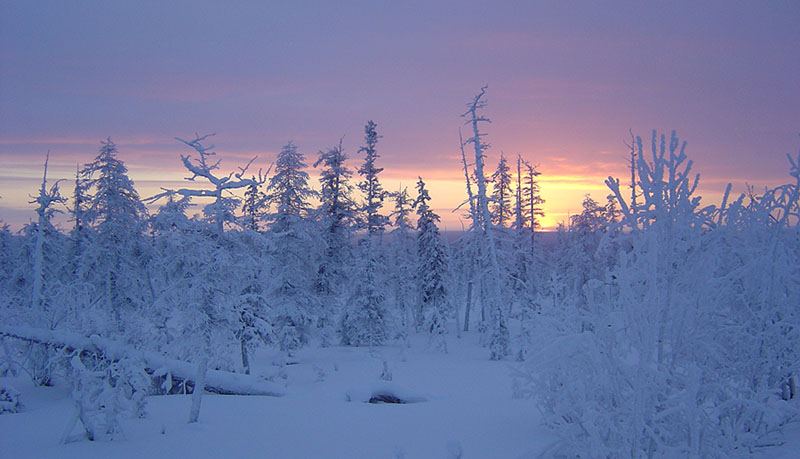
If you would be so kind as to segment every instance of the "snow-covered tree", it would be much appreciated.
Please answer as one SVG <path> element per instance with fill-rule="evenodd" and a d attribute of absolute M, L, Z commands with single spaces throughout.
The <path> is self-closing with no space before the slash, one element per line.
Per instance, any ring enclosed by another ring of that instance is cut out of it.
<path fill-rule="evenodd" d="M 467 104 L 468 110 L 461 116 L 466 118 L 465 124 L 471 127 L 473 136 L 465 140 L 464 144 L 472 144 L 475 158 L 473 175 L 477 189 L 475 196 L 475 212 L 479 217 L 479 221 L 474 221 L 471 230 L 479 234 L 477 240 L 479 245 L 475 262 L 480 270 L 481 287 L 480 291 L 482 308 L 489 311 L 491 336 L 490 340 L 491 360 L 504 359 L 508 354 L 509 337 L 503 305 L 502 291 L 501 286 L 505 283 L 506 275 L 501 267 L 498 259 L 497 244 L 492 229 L 492 224 L 484 165 L 485 161 L 485 152 L 489 145 L 484 142 L 485 133 L 480 132 L 480 123 L 489 123 L 490 119 L 479 113 L 487 105 L 484 98 L 487 86 L 484 86 L 479 93 Z"/>
<path fill-rule="evenodd" d="M 533 232 L 541 227 L 541 218 L 545 216 L 542 205 L 546 202 L 541 196 L 538 178 L 541 174 L 537 169 L 538 165 L 531 165 L 528 161 L 524 161 L 525 171 L 524 169 L 523 190 L 522 194 L 523 199 L 522 212 L 528 228 Z"/>
<path fill-rule="evenodd" d="M 88 185 L 88 180 L 82 172 L 80 166 L 77 166 L 73 195 L 73 202 L 70 210 L 71 218 L 74 223 L 73 229 L 71 234 L 73 246 L 71 250 L 71 255 L 73 266 L 73 271 L 77 270 L 78 260 L 85 248 L 85 244 L 88 237 L 86 226 L 87 201 Z"/>
<path fill-rule="evenodd" d="M 267 220 L 270 224 L 270 228 L 277 233 L 288 230 L 301 219 L 307 218 L 312 208 L 308 200 L 317 197 L 317 193 L 308 185 L 309 175 L 304 169 L 307 167 L 304 156 L 293 143 L 289 142 L 282 149 L 277 158 L 275 165 L 275 171 L 268 184 L 268 190 L 265 198 L 267 203 L 275 208 L 275 212 L 268 215 Z"/>
<path fill-rule="evenodd" d="M 268 344 L 274 342 L 272 321 L 274 316 L 274 311 L 270 307 L 268 283 L 265 274 L 263 255 L 267 253 L 265 245 L 266 241 L 260 234 L 249 232 L 234 232 L 227 235 L 235 246 L 231 249 L 238 255 L 234 258 L 238 281 L 232 290 L 232 294 L 238 294 L 232 306 L 235 321 L 233 334 L 239 343 L 242 367 L 247 375 L 251 373 L 250 357 L 252 350 L 260 344 Z"/>
<path fill-rule="evenodd" d="M 60 195 L 59 184 L 57 180 L 48 191 L 47 186 L 47 169 L 49 158 L 49 151 L 45 163 L 42 183 L 38 194 L 31 203 L 37 204 L 36 212 L 38 216 L 38 223 L 36 229 L 36 236 L 35 249 L 33 254 L 34 262 L 33 289 L 31 300 L 31 305 L 34 310 L 39 310 L 42 306 L 42 286 L 44 282 L 44 270 L 43 266 L 44 258 L 43 249 L 44 251 L 45 232 L 52 229 L 51 219 L 53 214 L 59 210 L 55 208 L 55 204 L 62 204 L 66 203 L 66 199 Z"/>
<path fill-rule="evenodd" d="M 785 308 L 799 287 L 787 277 L 798 271 L 796 261 L 789 261 L 788 254 L 797 250 L 797 224 L 789 209 L 800 209 L 796 183 L 775 190 L 780 199 L 773 200 L 771 190 L 745 205 L 743 196 L 728 205 L 726 192 L 721 208 L 700 208 L 700 198 L 694 194 L 700 177 L 690 175 L 692 165 L 674 131 L 669 139 L 654 132 L 649 153 L 645 152 L 640 138 L 636 138 L 636 172 L 638 193 L 630 201 L 624 197 L 617 178 L 605 181 L 621 207 L 624 229 L 604 232 L 594 256 L 613 238 L 617 244 L 614 263 L 596 265 L 596 272 L 567 289 L 581 291 L 584 304 L 545 311 L 536 335 L 539 350 L 529 361 L 530 393 L 536 393 L 547 424 L 560 432 L 563 441 L 552 453 L 569 455 L 589 450 L 604 456 L 730 456 L 758 454 L 763 445 L 780 442 L 780 428 L 797 412 L 783 398 L 791 397 L 791 376 L 796 367 L 798 334 L 796 308 Z M 592 226 L 601 206 L 592 203 L 578 222 L 583 229 Z M 799 160 L 792 165 L 792 174 L 800 185 Z"/>
<path fill-rule="evenodd" d="M 512 215 L 511 206 L 512 202 L 511 199 L 512 195 L 511 184 L 512 179 L 509 166 L 502 151 L 497 169 L 491 176 L 493 187 L 490 205 L 492 221 L 498 227 L 505 227 L 510 220 Z"/>
<path fill-rule="evenodd" d="M 320 152 L 314 167 L 324 166 L 319 175 L 321 186 L 319 216 L 323 229 L 323 236 L 326 246 L 326 250 L 319 267 L 318 280 L 318 290 L 324 294 L 334 293 L 336 283 L 340 282 L 344 265 L 349 256 L 349 241 L 352 228 L 356 221 L 355 204 L 352 198 L 353 186 L 349 183 L 352 172 L 346 165 L 347 156 L 344 152 L 340 141 L 338 146 Z"/>
<path fill-rule="evenodd" d="M 342 315 L 341 320 L 340 331 L 342 344 L 356 346 L 374 346 L 384 344 L 389 337 L 388 313 L 386 307 L 386 297 L 383 286 L 385 282 L 380 279 L 385 276 L 384 270 L 379 261 L 379 255 L 376 247 L 378 243 L 374 238 L 370 238 L 366 245 L 363 256 L 359 260 L 356 267 L 353 271 L 352 290 Z"/>
<path fill-rule="evenodd" d="M 186 179 L 192 181 L 199 177 L 205 178 L 212 185 L 214 189 L 186 189 L 170 190 L 164 189 L 163 193 L 147 198 L 147 202 L 154 202 L 171 194 L 176 194 L 186 197 L 206 197 L 213 198 L 214 202 L 204 207 L 204 214 L 215 222 L 217 234 L 222 234 L 225 222 L 233 222 L 235 210 L 240 200 L 231 194 L 231 190 L 248 187 L 254 184 L 263 184 L 266 180 L 259 169 L 258 176 L 251 179 L 244 178 L 247 170 L 256 158 L 251 159 L 245 167 L 239 167 L 239 172 L 231 172 L 225 176 L 219 176 L 214 173 L 219 167 L 221 160 L 213 161 L 214 151 L 214 145 L 206 146 L 202 144 L 207 138 L 216 134 L 209 134 L 189 141 L 178 138 L 175 139 L 196 150 L 199 158 L 193 158 L 189 155 L 180 155 L 184 167 L 194 175 Z"/>
<path fill-rule="evenodd" d="M 320 305 L 314 290 L 314 280 L 316 273 L 315 259 L 320 250 L 320 244 L 317 240 L 313 223 L 310 219 L 311 206 L 308 200 L 318 195 L 309 186 L 304 157 L 290 141 L 279 153 L 275 167 L 275 172 L 268 184 L 267 201 L 274 211 L 267 216 L 271 241 L 269 275 L 269 300 L 272 306 L 273 333 L 280 349 L 287 352 L 292 352 L 309 341 L 313 316 L 319 313 Z M 328 338 L 323 330 L 323 340 L 327 345 Z"/>
<path fill-rule="evenodd" d="M 388 218 L 380 213 L 384 200 L 387 195 L 380 182 L 378 176 L 384 169 L 376 167 L 376 161 L 379 156 L 376 149 L 377 143 L 381 136 L 377 135 L 376 124 L 371 120 L 365 125 L 365 145 L 359 149 L 359 153 L 365 153 L 364 164 L 359 168 L 358 173 L 362 176 L 362 180 L 358 184 L 358 188 L 364 193 L 365 201 L 363 208 L 365 225 L 370 237 L 382 234 L 388 224 Z"/>
<path fill-rule="evenodd" d="M 430 207 L 429 202 L 431 198 L 421 177 L 417 183 L 417 189 L 418 195 L 414 203 L 418 216 L 417 229 L 418 233 L 417 238 L 418 243 L 417 258 L 417 280 L 419 296 L 419 304 L 416 309 L 418 326 L 423 326 L 431 335 L 432 340 L 441 350 L 447 351 L 445 339 L 447 317 L 450 310 L 449 297 L 446 286 L 449 275 L 449 259 L 447 250 L 441 238 L 437 224 L 441 219 Z"/>
<path fill-rule="evenodd" d="M 146 228 L 146 210 L 140 199 L 133 182 L 127 175 L 127 168 L 121 160 L 117 158 L 118 150 L 113 141 L 109 138 L 102 142 L 98 156 L 81 170 L 81 175 L 86 178 L 86 186 L 89 191 L 87 203 L 86 222 L 94 231 L 93 243 L 86 253 L 88 261 L 86 271 L 97 287 L 105 307 L 105 312 L 113 319 L 112 329 L 123 332 L 123 313 L 132 313 L 148 301 L 143 297 L 150 291 L 144 285 L 146 281 L 141 269 L 146 265 L 144 235 Z"/>
<path fill-rule="evenodd" d="M 260 189 L 261 183 L 253 176 L 251 179 L 251 184 L 246 187 L 242 204 L 243 221 L 242 224 L 243 227 L 252 231 L 259 231 L 259 221 L 262 217 L 265 210 L 266 210 L 265 195 Z"/>
<path fill-rule="evenodd" d="M 413 207 L 413 201 L 408 194 L 407 188 L 403 188 L 391 194 L 395 204 L 391 215 L 394 228 L 391 232 L 389 248 L 389 255 L 393 265 L 389 271 L 390 283 L 393 292 L 395 308 L 399 318 L 399 334 L 401 338 L 407 338 L 411 326 L 414 322 L 414 307 L 417 302 L 417 288 L 414 282 L 416 269 L 416 257 L 417 249 L 410 217 Z"/>
<path fill-rule="evenodd" d="M 57 279 L 48 278 L 47 272 L 54 274 L 52 266 L 45 270 L 45 253 L 46 249 L 53 255 L 52 240 L 48 243 L 46 248 L 46 240 L 57 237 L 57 233 L 51 222 L 53 214 L 60 211 L 54 205 L 66 203 L 66 199 L 60 195 L 58 180 L 47 190 L 47 169 L 49 158 L 49 151 L 44 164 L 43 180 L 38 194 L 31 203 L 37 204 L 36 212 L 38 216 L 38 221 L 35 227 L 35 240 L 33 254 L 33 270 L 32 277 L 33 281 L 30 305 L 31 311 L 28 315 L 34 326 L 51 328 L 56 326 L 60 315 L 58 311 L 53 311 L 54 306 L 50 300 L 51 291 L 47 293 L 45 282 L 54 283 Z M 36 385 L 51 385 L 51 351 L 41 344 L 34 344 L 31 350 L 31 376 Z"/>

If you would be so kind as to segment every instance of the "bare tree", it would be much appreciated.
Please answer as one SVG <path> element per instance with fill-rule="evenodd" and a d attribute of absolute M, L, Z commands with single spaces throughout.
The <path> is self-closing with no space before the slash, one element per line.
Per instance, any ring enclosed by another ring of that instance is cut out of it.
<path fill-rule="evenodd" d="M 479 257 L 476 263 L 484 271 L 481 276 L 482 286 L 481 290 L 482 304 L 489 312 L 491 319 L 492 334 L 490 339 L 491 355 L 491 360 L 500 360 L 508 354 L 508 331 L 502 307 L 501 288 L 504 276 L 498 261 L 496 242 L 491 230 L 492 222 L 486 184 L 487 180 L 484 172 L 485 150 L 490 146 L 481 139 L 487 135 L 480 132 L 480 123 L 491 123 L 490 119 L 478 113 L 487 104 L 484 98 L 487 86 L 484 86 L 468 105 L 468 110 L 461 115 L 472 128 L 473 136 L 463 143 L 473 145 L 475 157 L 474 169 L 474 177 L 477 185 L 476 206 L 476 216 L 480 218 L 478 226 L 473 223 L 473 231 L 477 230 L 480 235 L 480 246 Z"/>

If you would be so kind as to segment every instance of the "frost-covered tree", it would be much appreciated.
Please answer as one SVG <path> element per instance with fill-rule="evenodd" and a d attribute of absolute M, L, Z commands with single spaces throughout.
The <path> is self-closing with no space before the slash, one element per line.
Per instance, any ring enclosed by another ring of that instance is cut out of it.
<path fill-rule="evenodd" d="M 49 158 L 49 151 L 44 164 L 44 170 L 42 183 L 38 194 L 31 203 L 37 204 L 36 212 L 38 216 L 38 223 L 36 227 L 36 236 L 35 249 L 33 255 L 34 260 L 33 291 L 31 298 L 31 307 L 35 310 L 41 309 L 42 305 L 42 292 L 44 280 L 44 270 L 43 266 L 44 260 L 44 244 L 46 236 L 46 230 L 52 230 L 52 226 L 51 219 L 54 213 L 60 211 L 54 207 L 57 204 L 62 204 L 66 203 L 66 199 L 61 196 L 59 188 L 59 182 L 54 183 L 48 191 L 47 186 L 47 169 Z"/>
<path fill-rule="evenodd" d="M 287 352 L 292 352 L 310 340 L 312 317 L 320 312 L 319 302 L 314 290 L 314 281 L 316 274 L 316 258 L 320 250 L 320 244 L 317 240 L 313 223 L 310 219 L 311 206 L 309 200 L 317 195 L 309 185 L 304 156 L 290 141 L 279 153 L 275 166 L 275 172 L 268 184 L 267 201 L 274 211 L 267 216 L 271 241 L 269 275 L 269 300 L 272 305 L 273 334 L 280 349 Z M 327 345 L 327 334 L 323 338 Z"/>
<path fill-rule="evenodd" d="M 542 205 L 546 202 L 541 196 L 538 178 L 541 174 L 537 169 L 538 165 L 531 165 L 528 161 L 524 161 L 524 173 L 522 198 L 523 198 L 522 212 L 528 228 L 533 232 L 541 227 L 541 218 L 545 216 Z"/>
<path fill-rule="evenodd" d="M 376 167 L 376 162 L 379 156 L 376 149 L 377 143 L 380 138 L 376 130 L 376 124 L 371 120 L 365 125 L 365 145 L 359 149 L 359 153 L 365 153 L 364 164 L 359 168 L 358 172 L 363 178 L 358 184 L 358 188 L 364 193 L 365 201 L 363 207 L 364 223 L 370 237 L 382 234 L 388 224 L 388 218 L 380 213 L 384 200 L 387 195 L 380 182 L 378 176 L 384 169 Z"/>
<path fill-rule="evenodd" d="M 250 374 L 250 357 L 252 350 L 260 344 L 268 344 L 273 342 L 273 323 L 274 311 L 270 307 L 268 293 L 268 284 L 265 274 L 264 264 L 262 258 L 265 251 L 265 238 L 258 234 L 243 232 L 235 232 L 228 235 L 235 246 L 231 249 L 238 255 L 234 260 L 236 267 L 238 281 L 231 293 L 238 294 L 232 306 L 235 321 L 233 335 L 238 340 L 241 357 L 242 368 L 246 374 Z"/>
<path fill-rule="evenodd" d="M 90 190 L 91 194 L 88 201 L 87 220 L 98 233 L 101 238 L 107 238 L 109 242 L 118 243 L 131 233 L 143 233 L 143 218 L 146 214 L 146 210 L 140 199 L 133 182 L 127 175 L 128 170 L 122 161 L 117 158 L 118 151 L 116 145 L 109 137 L 106 141 L 101 142 L 100 152 L 93 162 L 86 164 L 80 174 L 87 178 L 85 189 Z"/>
<path fill-rule="evenodd" d="M 118 150 L 113 141 L 109 138 L 102 142 L 98 156 L 81 170 L 81 175 L 86 178 L 86 186 L 89 191 L 87 203 L 86 222 L 94 232 L 92 245 L 87 252 L 89 263 L 87 271 L 97 286 L 106 311 L 113 321 L 112 329 L 123 332 L 123 313 L 130 314 L 147 302 L 145 295 L 150 291 L 144 285 L 146 280 L 141 271 L 146 266 L 144 234 L 146 229 L 146 210 L 140 199 L 133 182 L 127 175 L 127 168 L 117 156 Z"/>
<path fill-rule="evenodd" d="M 604 456 L 747 456 L 759 453 L 765 445 L 780 443 L 781 428 L 796 412 L 784 398 L 788 398 L 797 354 L 796 308 L 786 306 L 799 287 L 787 277 L 798 271 L 796 261 L 789 261 L 788 254 L 797 250 L 797 225 L 788 209 L 799 209 L 797 185 L 791 184 L 776 191 L 781 197 L 774 201 L 770 191 L 746 204 L 743 196 L 728 205 L 726 192 L 721 208 L 700 208 L 700 197 L 694 194 L 700 177 L 691 175 L 691 163 L 674 131 L 670 138 L 654 133 L 648 153 L 636 138 L 636 187 L 639 192 L 630 201 L 624 197 L 617 178 L 605 181 L 622 208 L 621 231 L 603 231 L 595 256 L 606 246 L 615 248 L 615 262 L 597 266 L 594 274 L 566 289 L 580 291 L 585 302 L 578 308 L 568 303 L 544 312 L 536 337 L 539 350 L 529 362 L 530 393 L 536 393 L 547 424 L 558 431 L 564 441 L 552 453 L 569 455 L 589 450 Z M 592 204 L 579 222 L 582 227 L 589 227 L 600 206 Z M 792 173 L 797 179 L 797 163 L 793 163 Z"/>
<path fill-rule="evenodd" d="M 312 208 L 309 202 L 310 199 L 317 197 L 317 193 L 308 185 L 309 175 L 304 169 L 307 167 L 304 156 L 293 143 L 289 142 L 282 149 L 277 158 L 275 165 L 275 171 L 268 184 L 268 190 L 265 198 L 267 203 L 275 208 L 275 212 L 268 215 L 267 219 L 273 231 L 279 233 L 289 229 L 302 219 L 307 218 Z"/>
<path fill-rule="evenodd" d="M 512 193 L 511 186 L 512 179 L 509 166 L 502 151 L 496 171 L 491 176 L 493 187 L 490 205 L 492 221 L 498 227 L 505 227 L 510 220 L 512 215 L 511 206 Z"/>
<path fill-rule="evenodd" d="M 59 212 L 54 205 L 66 203 L 66 199 L 60 195 L 58 180 L 47 190 L 47 169 L 49 158 L 49 151 L 44 164 L 43 180 L 38 195 L 30 202 L 37 205 L 36 211 L 38 219 L 35 229 L 35 238 L 33 254 L 32 292 L 30 302 L 31 311 L 28 315 L 34 326 L 50 328 L 55 327 L 60 319 L 60 312 L 53 310 L 54 306 L 50 300 L 51 291 L 47 291 L 45 282 L 55 283 L 57 279 L 48 278 L 54 274 L 52 266 L 45 267 L 45 251 L 53 252 L 53 238 L 57 236 L 57 231 L 52 227 L 51 218 L 55 212 Z M 51 385 L 51 367 L 50 363 L 51 353 L 44 345 L 34 344 L 31 349 L 31 376 L 36 385 Z"/>
<path fill-rule="evenodd" d="M 416 309 L 418 326 L 423 326 L 431 334 L 431 338 L 440 349 L 446 352 L 446 343 L 444 339 L 446 332 L 446 321 L 450 309 L 449 298 L 446 285 L 448 280 L 449 259 L 447 250 L 441 238 L 437 224 L 441 219 L 430 207 L 429 202 L 431 198 L 421 177 L 417 183 L 417 189 L 418 195 L 414 203 L 418 215 L 417 228 L 418 233 L 417 238 L 417 280 L 419 296 L 419 304 Z"/>
<path fill-rule="evenodd" d="M 265 195 L 260 189 L 261 183 L 253 176 L 251 179 L 251 184 L 246 187 L 242 204 L 243 221 L 242 224 L 243 227 L 252 231 L 259 231 L 259 220 L 261 219 L 266 208 Z"/>
<path fill-rule="evenodd" d="M 382 286 L 386 284 L 380 279 L 384 276 L 384 270 L 379 262 L 379 255 L 376 248 L 377 242 L 373 237 L 366 244 L 363 256 L 359 260 L 353 273 L 352 290 L 342 315 L 340 330 L 342 344 L 356 346 L 374 346 L 384 344 L 389 337 L 388 313 L 386 307 L 386 295 Z"/>
<path fill-rule="evenodd" d="M 231 195 L 231 190 L 249 187 L 254 184 L 263 184 L 266 180 L 259 169 L 258 176 L 251 179 L 244 178 L 247 170 L 256 158 L 251 159 L 245 167 L 239 167 L 239 172 L 231 172 L 225 176 L 218 176 L 215 172 L 219 167 L 221 160 L 213 161 L 214 151 L 214 145 L 206 146 L 203 143 L 207 138 L 216 134 L 210 134 L 188 141 L 179 138 L 175 138 L 195 150 L 199 158 L 194 158 L 189 155 L 181 155 L 181 159 L 184 166 L 193 175 L 186 180 L 193 181 L 199 177 L 206 179 L 213 187 L 212 189 L 186 189 L 170 190 L 164 189 L 163 193 L 147 198 L 147 202 L 154 202 L 171 194 L 176 194 L 186 197 L 206 197 L 213 198 L 214 202 L 204 207 L 204 214 L 212 220 L 216 226 L 217 234 L 223 234 L 224 223 L 234 221 L 234 210 L 238 207 L 239 199 Z"/>
<path fill-rule="evenodd" d="M 73 271 L 77 270 L 78 260 L 85 248 L 86 241 L 88 237 L 86 226 L 86 222 L 88 185 L 88 180 L 81 172 L 81 166 L 77 165 L 73 195 L 73 202 L 70 210 L 71 218 L 74 223 L 71 236 L 73 246 L 71 250 L 71 257 L 73 265 Z"/>
<path fill-rule="evenodd" d="M 539 308 L 541 285 L 545 277 L 544 272 L 544 264 L 541 256 L 536 256 L 532 249 L 532 239 L 533 231 L 527 227 L 527 220 L 524 212 L 526 205 L 523 192 L 523 163 L 528 164 L 518 155 L 516 163 L 516 184 L 515 191 L 513 233 L 512 237 L 511 252 L 506 258 L 512 262 L 510 270 L 512 274 L 512 281 L 510 287 L 513 300 L 509 302 L 509 315 L 511 315 L 511 306 L 515 306 L 520 324 L 518 333 L 516 337 L 516 359 L 522 362 L 526 358 L 532 337 L 532 320 Z"/>
<path fill-rule="evenodd" d="M 503 310 L 502 285 L 505 284 L 506 274 L 501 267 L 498 259 L 497 244 L 492 229 L 492 223 L 484 164 L 485 164 L 485 151 L 490 146 L 482 140 L 487 134 L 480 132 L 480 124 L 490 123 L 490 119 L 479 113 L 487 105 L 484 98 L 487 86 L 484 86 L 479 93 L 467 104 L 468 110 L 461 116 L 466 118 L 465 124 L 471 127 L 473 136 L 465 140 L 464 144 L 472 144 L 475 158 L 473 175 L 477 189 L 474 197 L 475 203 L 475 212 L 479 219 L 473 222 L 471 230 L 478 233 L 478 243 L 477 258 L 474 262 L 480 271 L 479 277 L 481 282 L 480 294 L 482 306 L 489 314 L 491 360 L 504 359 L 508 354 L 509 338 L 505 314 Z"/>
<path fill-rule="evenodd" d="M 323 229 L 323 238 L 327 247 L 319 267 L 318 278 L 318 290 L 323 294 L 334 293 L 336 283 L 340 282 L 344 265 L 349 256 L 349 240 L 352 228 L 356 221 L 356 206 L 352 198 L 353 186 L 349 183 L 352 172 L 346 165 L 347 155 L 343 152 L 341 140 L 338 146 L 320 152 L 314 167 L 324 166 L 320 173 L 320 182 L 321 186 L 319 216 Z"/>
<path fill-rule="evenodd" d="M 390 283 L 392 287 L 396 311 L 399 316 L 399 336 L 406 339 L 414 320 L 413 316 L 417 299 L 417 288 L 414 282 L 416 269 L 416 257 L 417 249 L 411 221 L 411 214 L 413 210 L 413 201 L 408 193 L 407 188 L 403 188 L 391 194 L 394 201 L 394 209 L 391 215 L 394 228 L 391 233 L 389 252 L 393 265 L 389 272 Z"/>

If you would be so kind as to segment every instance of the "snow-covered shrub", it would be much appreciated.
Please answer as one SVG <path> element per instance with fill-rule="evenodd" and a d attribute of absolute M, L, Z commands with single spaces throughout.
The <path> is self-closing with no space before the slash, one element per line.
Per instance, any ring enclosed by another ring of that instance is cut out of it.
<path fill-rule="evenodd" d="M 69 376 L 72 381 L 72 396 L 76 406 L 78 420 L 82 423 L 89 440 L 112 440 L 122 435 L 120 420 L 123 416 L 137 418 L 145 416 L 145 396 L 151 383 L 149 375 L 145 372 L 143 362 L 135 359 L 127 358 L 112 362 L 108 362 L 74 355 L 71 359 Z"/>
<path fill-rule="evenodd" d="M 563 440 L 551 453 L 605 457 L 674 456 L 711 457 L 749 456 L 768 445 L 780 443 L 780 428 L 797 412 L 794 406 L 781 399 L 781 388 L 797 370 L 798 329 L 797 220 L 787 216 L 798 206 L 796 188 L 783 192 L 779 201 L 769 196 L 754 198 L 750 214 L 741 207 L 741 198 L 729 207 L 699 209 L 699 198 L 692 196 L 698 180 L 689 181 L 690 165 L 674 133 L 668 144 L 662 135 L 659 147 L 654 132 L 651 160 L 645 160 L 640 138 L 636 163 L 637 183 L 643 203 L 625 203 L 616 180 L 606 181 L 623 207 L 624 231 L 605 234 L 615 243 L 601 242 L 598 247 L 619 247 L 616 259 L 592 278 L 563 282 L 571 292 L 564 295 L 579 304 L 545 311 L 536 332 L 535 352 L 521 375 L 520 392 L 538 398 L 546 424 L 557 431 Z"/>
<path fill-rule="evenodd" d="M 20 411 L 22 406 L 19 392 L 12 386 L 4 382 L 0 382 L 0 414 L 7 413 L 16 413 Z"/>

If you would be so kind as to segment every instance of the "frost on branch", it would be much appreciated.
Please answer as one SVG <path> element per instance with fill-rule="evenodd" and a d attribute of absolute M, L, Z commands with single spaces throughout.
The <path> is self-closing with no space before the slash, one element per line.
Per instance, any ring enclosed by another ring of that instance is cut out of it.
<path fill-rule="evenodd" d="M 194 181 L 199 177 L 207 180 L 214 188 L 204 190 L 192 189 L 164 190 L 164 192 L 146 199 L 146 202 L 151 203 L 168 196 L 176 194 L 185 197 L 205 197 L 214 198 L 214 202 L 204 207 L 204 214 L 212 219 L 216 225 L 218 234 L 222 234 L 224 222 L 234 221 L 233 212 L 238 206 L 239 200 L 228 193 L 232 190 L 265 183 L 269 169 L 265 175 L 259 168 L 258 175 L 251 178 L 245 178 L 248 169 L 257 157 L 252 158 L 244 167 L 238 167 L 238 172 L 231 172 L 224 176 L 216 175 L 215 171 L 219 169 L 220 160 L 214 160 L 214 145 L 207 146 L 203 144 L 204 140 L 216 134 L 208 134 L 203 136 L 196 135 L 195 139 L 189 141 L 176 137 L 176 139 L 195 150 L 198 156 L 194 158 L 190 155 L 181 155 L 182 162 L 186 169 L 193 174 L 185 180 Z"/>

